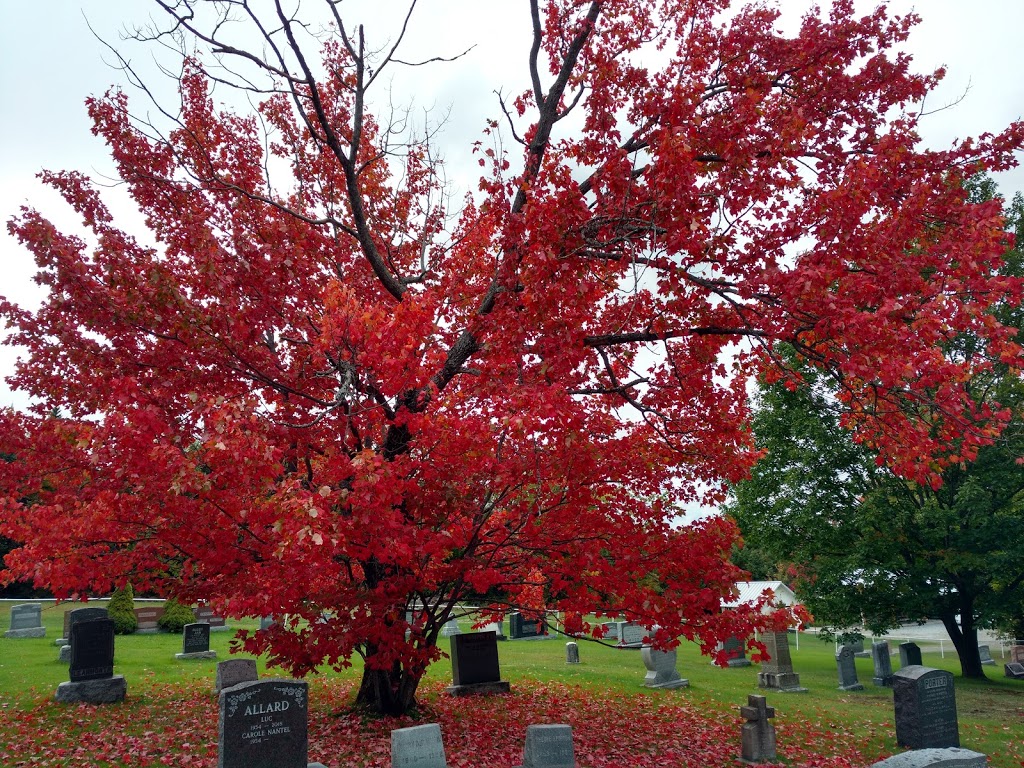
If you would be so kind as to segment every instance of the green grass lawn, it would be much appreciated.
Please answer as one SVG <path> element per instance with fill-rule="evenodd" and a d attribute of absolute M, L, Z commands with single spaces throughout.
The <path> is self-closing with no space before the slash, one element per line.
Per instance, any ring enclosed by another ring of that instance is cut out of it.
<path fill-rule="evenodd" d="M 732 722 L 748 694 L 756 693 L 756 666 L 728 669 L 713 667 L 689 642 L 679 648 L 679 672 L 691 682 L 688 688 L 669 691 L 645 691 L 641 686 L 645 672 L 639 651 L 617 649 L 579 640 L 581 665 L 566 665 L 564 638 L 545 640 L 506 641 L 498 645 L 502 676 L 520 690 L 534 683 L 581 688 L 596 697 L 629 694 L 685 700 L 713 718 Z M 866 689 L 862 692 L 838 691 L 833 645 L 803 634 L 799 650 L 791 645 L 794 666 L 808 692 L 801 694 L 768 693 L 769 703 L 777 709 L 776 724 L 782 736 L 789 722 L 800 722 L 826 735 L 832 730 L 855 734 L 867 753 L 898 753 L 894 737 L 892 692 L 872 685 L 872 660 L 856 659 L 858 674 Z M 1004 679 L 998 649 L 993 649 L 998 666 L 987 668 L 988 681 L 955 680 L 962 746 L 985 753 L 996 768 L 1020 768 L 1024 763 L 1024 682 Z M 67 667 L 58 662 L 54 639 L 62 634 L 63 612 L 79 605 L 44 606 L 45 639 L 0 639 L 0 706 L 7 714 L 39 708 L 67 676 Z M 144 705 L 148 693 L 169 686 L 212 688 L 216 661 L 177 661 L 173 655 L 181 651 L 181 636 L 160 634 L 121 636 L 116 639 L 115 672 L 127 678 L 129 698 Z M 956 657 L 947 652 L 945 659 L 925 647 L 924 664 L 960 674 Z M 211 633 L 211 646 L 221 660 L 229 658 L 229 643 L 233 631 Z M 446 658 L 430 667 L 428 680 L 451 681 L 451 666 Z M 357 659 L 354 668 L 340 672 L 324 670 L 322 679 L 358 680 L 360 669 Z M 233 628 L 256 629 L 257 623 L 253 621 L 229 621 Z M 14 737 L 0 719 L 0 740 Z M 439 685 L 431 685 L 424 698 L 441 695 Z M 260 676 L 280 674 L 268 669 L 259 660 Z M 61 705 L 53 704 L 54 717 L 59 716 Z M 6 617 L 0 617 L 0 626 L 6 627 Z"/>

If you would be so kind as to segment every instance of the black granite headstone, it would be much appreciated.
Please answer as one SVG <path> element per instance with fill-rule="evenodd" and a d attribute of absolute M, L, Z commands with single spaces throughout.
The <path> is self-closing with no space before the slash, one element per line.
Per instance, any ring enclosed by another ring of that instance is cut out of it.
<path fill-rule="evenodd" d="M 911 665 L 893 674 L 893 685 L 897 745 L 915 749 L 960 747 L 953 677 L 951 673 L 918 665 Z"/>
<path fill-rule="evenodd" d="M 909 666 L 922 664 L 922 655 L 920 647 L 916 643 L 910 642 L 900 644 L 899 649 L 901 668 Z"/>
<path fill-rule="evenodd" d="M 308 746 L 308 728 L 307 683 L 288 679 L 268 679 L 262 681 L 242 683 L 222 691 L 219 697 L 219 745 L 218 768 L 307 768 Z"/>
<path fill-rule="evenodd" d="M 187 654 L 192 653 L 201 653 L 210 651 L 210 625 L 206 623 L 191 623 L 185 625 L 183 629 L 183 653 Z"/>
<path fill-rule="evenodd" d="M 1012 662 L 1004 665 L 1004 676 L 1014 679 L 1024 679 L 1024 665 L 1018 663 Z"/>
<path fill-rule="evenodd" d="M 108 618 L 108 611 L 104 608 L 80 608 L 65 612 L 64 619 L 63 637 L 67 638 L 70 644 L 71 632 L 71 626 L 77 622 L 104 618 Z"/>
<path fill-rule="evenodd" d="M 72 682 L 113 677 L 114 653 L 114 622 L 108 618 L 72 622 L 70 635 L 71 655 L 69 675 Z"/>
<path fill-rule="evenodd" d="M 500 681 L 500 676 L 496 632 L 477 632 L 451 636 L 451 657 L 453 672 L 453 685 L 458 686 Z"/>
<path fill-rule="evenodd" d="M 509 635 L 511 639 L 517 639 L 529 637 L 537 637 L 547 634 L 546 627 L 543 620 L 537 619 L 530 620 L 523 617 L 522 613 L 514 612 L 509 615 L 509 620 L 510 628 Z"/>

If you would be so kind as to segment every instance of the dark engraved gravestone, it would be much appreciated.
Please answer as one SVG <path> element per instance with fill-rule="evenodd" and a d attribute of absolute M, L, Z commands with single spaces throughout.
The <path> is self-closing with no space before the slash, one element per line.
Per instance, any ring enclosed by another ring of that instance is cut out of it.
<path fill-rule="evenodd" d="M 114 652 L 114 623 L 108 617 L 83 621 L 72 621 L 70 635 L 70 681 L 62 683 L 58 686 L 55 697 L 57 701 L 64 703 L 86 702 L 91 703 L 112 703 L 121 701 L 125 698 L 127 686 L 123 676 L 113 674 Z"/>
<path fill-rule="evenodd" d="M 423 725 L 391 730 L 391 768 L 448 768 L 442 740 L 441 730 L 439 724 L 425 724 Z"/>
<path fill-rule="evenodd" d="M 183 652 L 176 655 L 176 659 L 211 659 L 216 658 L 216 652 L 210 650 L 210 632 L 211 628 L 208 623 L 187 623 L 183 628 Z"/>
<path fill-rule="evenodd" d="M 485 693 L 508 692 L 510 688 L 509 683 L 500 679 L 500 675 L 496 635 L 492 632 L 478 632 L 451 636 L 451 660 L 453 672 L 453 685 L 447 688 L 448 692 L 457 695 L 469 693 Z"/>
<path fill-rule="evenodd" d="M 221 692 L 219 698 L 219 745 L 218 768 L 307 768 L 308 746 L 308 718 L 307 683 L 288 679 L 268 679 L 261 681 L 240 684 Z"/>
<path fill-rule="evenodd" d="M 909 666 L 922 664 L 922 656 L 920 647 L 916 644 L 912 642 L 906 642 L 899 645 L 900 663 L 901 668 Z"/>
<path fill-rule="evenodd" d="M 69 674 L 71 682 L 113 677 L 114 660 L 114 622 L 107 617 L 85 621 L 77 621 L 71 625 L 71 660 Z"/>
<path fill-rule="evenodd" d="M 727 663 L 730 668 L 737 667 L 746 667 L 752 664 L 745 656 L 745 650 L 746 644 L 743 639 L 734 635 L 726 639 L 722 644 L 722 649 L 725 653 L 727 657 Z"/>
<path fill-rule="evenodd" d="M 509 635 L 510 639 L 518 639 L 542 637 L 547 636 L 547 628 L 543 620 L 539 619 L 526 619 L 520 612 L 513 612 L 509 614 Z"/>
<path fill-rule="evenodd" d="M 45 636 L 46 630 L 41 621 L 41 606 L 37 603 L 31 603 L 13 606 L 10 611 L 10 629 L 5 633 L 5 637 L 13 639 L 26 638 L 39 638 Z"/>
<path fill-rule="evenodd" d="M 880 641 L 872 644 L 872 655 L 874 667 L 874 677 L 871 679 L 876 686 L 891 687 L 893 683 L 893 678 L 889 646 L 887 641 Z"/>
<path fill-rule="evenodd" d="M 223 690 L 245 682 L 253 682 L 258 680 L 258 674 L 255 659 L 233 659 L 217 663 L 215 683 L 215 693 L 219 693 Z"/>
<path fill-rule="evenodd" d="M 543 724 L 527 726 L 522 765 L 520 768 L 576 768 L 571 726 L 566 724 Z"/>
<path fill-rule="evenodd" d="M 1019 663 L 1011 662 L 1004 665 L 1004 676 L 1014 679 L 1024 679 L 1024 665 Z"/>
<path fill-rule="evenodd" d="M 951 673 L 914 664 L 893 674 L 893 686 L 897 744 L 912 749 L 960 747 L 953 677 Z"/>
<path fill-rule="evenodd" d="M 63 631 L 68 643 L 70 643 L 71 635 L 71 626 L 77 622 L 104 618 L 108 618 L 108 614 L 107 609 L 101 608 L 80 608 L 65 612 L 64 617 L 64 624 Z"/>
<path fill-rule="evenodd" d="M 855 663 L 855 654 L 852 645 L 842 645 L 836 655 L 837 668 L 839 680 L 839 689 L 846 691 L 856 691 L 863 690 L 863 685 L 859 683 Z"/>

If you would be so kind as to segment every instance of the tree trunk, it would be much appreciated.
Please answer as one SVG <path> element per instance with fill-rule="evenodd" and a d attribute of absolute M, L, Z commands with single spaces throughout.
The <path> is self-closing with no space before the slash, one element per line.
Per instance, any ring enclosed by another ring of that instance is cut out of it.
<path fill-rule="evenodd" d="M 972 607 L 972 601 L 966 601 L 968 610 L 964 610 L 965 606 L 961 604 L 960 625 L 956 620 L 956 613 L 943 613 L 941 619 L 959 656 L 962 676 L 966 678 L 986 679 L 983 669 L 978 649 L 977 634 Z"/>
<path fill-rule="evenodd" d="M 422 674 L 402 668 L 401 664 L 397 662 L 389 669 L 381 670 L 364 667 L 360 688 L 356 698 L 356 706 L 364 708 L 376 714 L 393 717 L 401 716 L 409 712 L 416 705 L 415 696 Z"/>

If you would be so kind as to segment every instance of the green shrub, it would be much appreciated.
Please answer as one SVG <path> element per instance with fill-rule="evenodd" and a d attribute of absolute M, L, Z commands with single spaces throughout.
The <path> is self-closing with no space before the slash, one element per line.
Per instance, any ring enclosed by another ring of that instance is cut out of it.
<path fill-rule="evenodd" d="M 122 635 L 132 634 L 137 630 L 138 624 L 134 611 L 134 593 L 130 583 L 122 589 L 115 590 L 109 602 L 108 609 L 108 616 L 113 621 L 115 634 Z"/>
<path fill-rule="evenodd" d="M 191 623 L 195 623 L 195 615 L 190 607 L 183 605 L 172 599 L 168 599 L 165 603 L 163 615 L 158 620 L 158 626 L 165 631 L 173 633 L 181 633 L 185 625 Z"/>

